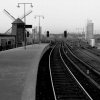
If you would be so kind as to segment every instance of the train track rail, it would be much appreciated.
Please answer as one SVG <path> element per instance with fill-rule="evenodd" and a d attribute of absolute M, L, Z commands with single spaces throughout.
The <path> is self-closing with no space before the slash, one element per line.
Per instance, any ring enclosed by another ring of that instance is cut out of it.
<path fill-rule="evenodd" d="M 64 61 L 66 62 L 66 64 L 72 67 L 69 67 L 73 70 L 74 76 L 75 74 L 78 79 L 79 81 L 80 79 L 81 84 L 85 87 L 89 94 L 93 96 L 91 97 L 95 98 L 92 100 L 99 100 L 100 98 L 100 84 L 99 86 L 100 79 L 100 75 L 94 71 L 91 67 L 78 58 L 72 53 L 70 49 L 68 49 L 68 47 L 64 46 L 63 49 L 64 47 L 64 54 L 63 55 L 67 54 L 66 55 L 64 59 L 68 59 Z M 80 73 L 77 77 L 76 71 L 78 73 L 79 70 L 80 72 Z M 78 77 L 81 76 L 82 74 L 83 78 L 81 79 Z M 86 78 L 84 79 L 84 75 Z M 75 65 L 74 66 L 74 67 L 71 66 Z M 66 47 L 67 49 L 66 51 Z"/>
<path fill-rule="evenodd" d="M 91 97 L 86 91 L 80 83 L 73 74 L 69 68 L 67 68 L 67 66 L 61 54 L 60 49 L 61 46 L 59 45 L 57 45 L 52 51 L 50 54 L 49 59 L 49 66 L 51 81 L 54 95 L 55 99 L 56 100 L 94 100 Z"/>
<path fill-rule="evenodd" d="M 100 58 L 90 52 L 86 50 L 78 49 L 76 53 L 77 54 L 77 58 L 78 57 L 88 64 L 88 65 L 92 67 L 94 71 L 100 75 L 100 66 L 99 68 L 100 62 Z"/>
<path fill-rule="evenodd" d="M 77 47 L 83 49 L 84 49 L 93 54 L 99 57 L 100 57 L 100 50 L 94 47 L 92 47 L 88 44 L 87 43 L 82 41 L 79 41 L 75 42 L 77 41 L 72 42 L 70 39 L 69 41 L 67 41 L 70 46 L 73 45 L 71 46 L 75 46 L 75 43 Z"/>
<path fill-rule="evenodd" d="M 71 58 L 70 58 L 71 56 L 69 52 L 66 48 L 65 46 L 61 45 L 61 43 L 58 43 L 54 48 L 54 46 L 47 51 L 42 58 L 39 65 L 38 73 L 37 77 L 36 94 L 36 100 L 100 100 L 100 89 L 95 85 L 93 81 L 92 81 L 94 76 L 93 75 L 94 74 L 88 73 L 91 75 L 87 75 L 83 69 L 85 69 L 86 68 L 81 69 L 80 67 L 82 67 L 81 64 L 79 65 L 76 64 L 80 62 L 75 61 Z M 93 77 L 89 77 L 92 76 L 93 76 Z M 67 50 L 67 52 L 65 51 Z"/>
<path fill-rule="evenodd" d="M 93 67 L 86 63 L 76 56 L 75 55 L 72 51 L 69 46 L 65 46 L 68 48 L 66 48 L 68 53 L 67 53 L 71 60 L 73 60 L 74 63 L 77 63 L 78 67 L 79 65 L 78 69 L 81 69 L 84 73 L 88 75 L 88 79 L 89 77 L 90 79 L 94 84 L 95 82 L 95 84 L 100 90 L 100 73 L 93 68 Z"/>
<path fill-rule="evenodd" d="M 100 57 L 100 51 L 97 49 L 92 49 L 92 50 L 87 48 L 83 48 L 90 52 L 99 57 Z"/>

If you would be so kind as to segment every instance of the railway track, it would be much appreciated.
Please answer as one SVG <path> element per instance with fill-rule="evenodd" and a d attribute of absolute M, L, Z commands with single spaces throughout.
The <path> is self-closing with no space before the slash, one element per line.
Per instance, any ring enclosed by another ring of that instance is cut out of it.
<path fill-rule="evenodd" d="M 89 73 L 89 75 L 86 74 L 88 73 L 84 72 L 88 70 L 85 68 L 82 69 L 81 66 L 82 68 L 81 64 L 79 65 L 75 64 L 80 62 L 77 61 L 79 60 L 75 61 L 71 58 L 70 60 L 71 55 L 70 54 L 69 52 L 68 54 L 69 50 L 66 55 L 66 47 L 62 45 L 61 47 L 61 43 L 58 43 L 54 48 L 54 46 L 47 51 L 42 58 L 39 64 L 38 74 L 37 77 L 36 94 L 36 100 L 100 100 L 100 91 L 99 87 L 98 87 L 94 84 L 93 77 L 97 77 L 92 75 L 94 74 Z M 83 70 L 86 69 L 85 71 Z"/>
<path fill-rule="evenodd" d="M 60 49 L 60 45 L 57 45 L 51 53 L 49 57 L 49 67 L 51 79 L 52 86 L 55 99 L 56 100 L 93 100 L 88 94 L 82 86 L 71 72 L 68 68 L 65 67 L 67 66 L 64 62 L 63 58 L 61 56 Z"/>
<path fill-rule="evenodd" d="M 100 75 L 93 70 L 92 69 L 91 67 L 78 58 L 71 52 L 71 50 L 64 46 L 63 49 L 64 47 L 64 53 L 63 56 L 64 58 L 67 65 L 71 66 L 70 69 L 74 71 L 73 72 L 81 83 L 86 89 L 91 96 L 92 94 L 93 100 L 99 100 L 100 98 Z M 78 76 L 84 77 L 82 79 Z M 77 75 L 78 74 L 79 71 L 79 75 Z M 86 78 L 84 78 L 85 75 Z M 66 56 L 64 56 L 65 55 L 66 53 Z M 67 52 L 66 50 L 67 48 Z M 75 73 L 77 72 L 77 74 Z M 73 66 L 75 67 L 72 67 Z"/>
<path fill-rule="evenodd" d="M 77 41 L 72 42 L 71 40 L 67 41 L 70 46 L 72 43 L 73 47 L 76 43 L 76 47 L 77 46 L 82 49 L 84 49 L 93 54 L 99 57 L 100 57 L 100 50 L 96 48 L 91 47 L 90 45 L 83 41 L 79 41 L 75 42 Z"/>
<path fill-rule="evenodd" d="M 78 63 L 76 64 L 81 67 L 77 67 L 80 69 L 86 74 L 89 76 L 87 77 L 92 77 L 89 79 L 92 79 L 90 80 L 96 84 L 94 85 L 98 85 L 97 86 L 100 90 L 100 73 L 93 69 L 95 68 L 92 67 L 88 64 L 83 61 L 73 54 L 73 53 L 69 47 L 69 46 L 66 48 L 68 53 L 67 53 L 71 60 L 73 60 L 74 63 Z M 89 71 L 89 75 L 88 73 Z M 65 49 L 65 51 L 66 51 L 66 50 Z"/>
<path fill-rule="evenodd" d="M 90 52 L 86 50 L 84 50 L 78 49 L 76 53 L 77 54 L 77 58 L 78 57 L 88 64 L 88 65 L 92 67 L 94 71 L 100 75 L 100 66 L 99 68 L 100 62 L 100 58 Z"/>
<path fill-rule="evenodd" d="M 83 48 L 90 52 L 99 57 L 100 57 L 100 50 L 96 49 L 92 49 L 92 50 L 87 48 Z"/>

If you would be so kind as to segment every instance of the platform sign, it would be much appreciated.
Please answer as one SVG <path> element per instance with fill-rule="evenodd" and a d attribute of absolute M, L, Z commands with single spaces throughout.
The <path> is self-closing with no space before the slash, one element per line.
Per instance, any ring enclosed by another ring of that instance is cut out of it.
<path fill-rule="evenodd" d="M 25 28 L 32 28 L 32 25 L 25 25 Z"/>

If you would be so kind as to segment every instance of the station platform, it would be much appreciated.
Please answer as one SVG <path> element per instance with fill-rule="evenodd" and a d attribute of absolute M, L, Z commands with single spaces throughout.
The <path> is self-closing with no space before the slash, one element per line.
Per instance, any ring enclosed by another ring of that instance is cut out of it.
<path fill-rule="evenodd" d="M 27 45 L 26 49 L 23 47 L 13 49 L 5 51 L 1 51 L 0 54 L 0 100 L 35 100 L 36 83 L 36 82 L 38 67 L 39 62 L 42 55 L 45 51 L 48 46 L 48 44 L 36 44 L 28 46 Z"/>

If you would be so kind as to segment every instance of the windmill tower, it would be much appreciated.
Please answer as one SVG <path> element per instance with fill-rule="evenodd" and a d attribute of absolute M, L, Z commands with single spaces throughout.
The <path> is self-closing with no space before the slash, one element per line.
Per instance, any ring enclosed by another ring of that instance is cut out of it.
<path fill-rule="evenodd" d="M 4 9 L 4 11 L 7 12 L 5 13 L 11 17 L 9 18 L 12 18 L 13 19 L 12 26 L 10 29 L 5 32 L 6 33 L 8 33 L 9 30 L 11 30 L 11 35 L 15 35 L 16 37 L 16 46 L 21 46 L 23 43 L 25 39 L 25 34 L 26 36 L 25 31 L 28 31 L 26 30 L 25 30 L 25 26 L 24 28 L 25 24 L 22 20 L 25 16 L 29 15 L 32 11 L 31 11 L 26 14 L 24 14 L 26 15 L 21 18 L 17 18 L 17 19 L 10 14 L 9 12 Z"/>
<path fill-rule="evenodd" d="M 18 46 L 22 45 L 23 42 L 25 38 L 24 39 L 25 31 L 24 25 L 26 24 L 21 20 L 22 19 L 17 18 L 12 24 L 12 33 L 10 34 L 15 35 L 16 35 L 16 42 L 17 46 Z"/>

